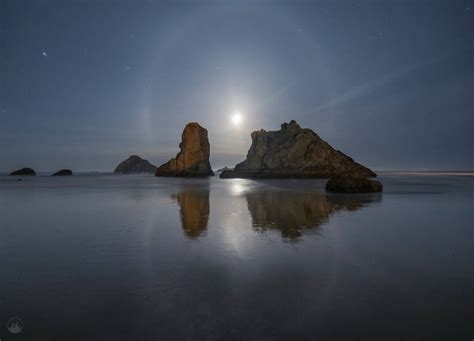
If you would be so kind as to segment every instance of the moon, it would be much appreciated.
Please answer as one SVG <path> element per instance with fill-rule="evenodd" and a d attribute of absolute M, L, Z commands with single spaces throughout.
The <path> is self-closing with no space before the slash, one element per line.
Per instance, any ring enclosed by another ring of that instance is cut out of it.
<path fill-rule="evenodd" d="M 243 118 L 242 114 L 238 111 L 234 111 L 231 117 L 231 121 L 232 123 L 235 127 L 239 127 L 242 122 Z"/>

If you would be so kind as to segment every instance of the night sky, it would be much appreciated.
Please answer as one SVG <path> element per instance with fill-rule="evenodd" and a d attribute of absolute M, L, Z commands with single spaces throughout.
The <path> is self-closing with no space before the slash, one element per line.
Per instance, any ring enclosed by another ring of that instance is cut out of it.
<path fill-rule="evenodd" d="M 68 168 L 78 171 L 109 171 L 131 154 L 137 154 L 158 165 L 176 155 L 182 130 L 187 122 L 197 121 L 209 130 L 212 167 L 231 166 L 244 159 L 250 144 L 250 132 L 257 129 L 276 130 L 284 122 L 294 119 L 302 126 L 312 129 L 333 146 L 374 170 L 474 170 L 473 134 L 474 122 L 474 1 L 337 1 L 332 2 L 210 1 L 175 2 L 151 1 L 0 1 L 0 172 L 28 166 L 40 172 Z M 233 125 L 230 118 L 236 109 L 244 117 L 240 126 Z"/>

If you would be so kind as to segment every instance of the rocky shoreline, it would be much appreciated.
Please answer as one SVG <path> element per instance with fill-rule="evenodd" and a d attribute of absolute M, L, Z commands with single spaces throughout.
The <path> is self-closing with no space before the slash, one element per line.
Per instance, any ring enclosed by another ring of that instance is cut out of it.
<path fill-rule="evenodd" d="M 221 179 L 238 178 L 282 179 L 289 178 L 328 178 L 326 191 L 345 193 L 358 193 L 379 192 L 383 191 L 383 185 L 378 181 L 369 179 L 378 175 L 370 169 L 357 162 L 322 139 L 312 129 L 302 128 L 293 120 L 288 123 L 282 123 L 279 131 L 267 131 L 262 129 L 251 133 L 252 142 L 245 160 L 239 163 L 233 168 L 224 167 L 217 171 Z M 158 167 L 137 155 L 133 155 L 123 161 L 115 168 L 114 173 L 128 174 L 135 173 L 153 173 L 159 177 L 206 177 L 215 175 L 210 165 L 210 145 L 208 137 L 208 131 L 197 122 L 192 122 L 187 124 L 183 130 L 179 146 L 180 150 L 176 156 Z M 24 168 L 11 173 L 12 176 L 33 176 L 37 173 L 32 168 Z M 74 174 L 68 169 L 63 169 L 53 174 L 53 176 L 70 176 Z"/>

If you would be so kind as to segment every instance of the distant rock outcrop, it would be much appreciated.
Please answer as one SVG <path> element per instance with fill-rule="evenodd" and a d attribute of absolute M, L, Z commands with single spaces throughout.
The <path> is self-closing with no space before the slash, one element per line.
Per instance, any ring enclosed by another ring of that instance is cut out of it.
<path fill-rule="evenodd" d="M 195 122 L 187 124 L 182 134 L 182 141 L 179 146 L 181 150 L 176 157 L 170 160 L 166 163 L 157 168 L 155 175 L 158 176 L 179 176 L 183 177 L 204 176 L 213 176 L 214 174 L 211 168 L 209 160 L 210 152 L 210 147 L 207 130 Z"/>
<path fill-rule="evenodd" d="M 136 173 L 154 173 L 156 169 L 156 166 L 136 155 L 132 155 L 127 159 L 123 161 L 115 168 L 114 173 L 121 173 L 125 174 Z"/>
<path fill-rule="evenodd" d="M 22 169 L 14 171 L 11 174 L 10 172 L 10 176 L 36 176 L 36 173 L 33 169 L 29 168 L 22 168 Z"/>
<path fill-rule="evenodd" d="M 333 148 L 310 129 L 302 129 L 293 119 L 291 122 L 282 124 L 280 131 L 255 131 L 251 133 L 252 142 L 246 160 L 236 165 L 233 171 L 225 171 L 221 173 L 220 178 L 329 178 L 337 176 L 366 177 L 376 177 L 375 173 L 368 168 L 356 163 L 352 158 Z"/>
<path fill-rule="evenodd" d="M 62 169 L 58 171 L 55 173 L 51 175 L 53 176 L 72 176 L 73 174 L 73 172 L 69 169 Z"/>
<path fill-rule="evenodd" d="M 231 171 L 232 169 L 228 167 L 225 167 L 221 168 L 217 170 L 216 169 L 216 173 L 220 173 L 226 171 Z"/>
<path fill-rule="evenodd" d="M 367 178 L 355 178 L 346 177 L 342 178 L 335 178 L 329 179 L 326 185 L 326 190 L 331 192 L 348 193 L 365 193 L 382 192 L 383 186 L 380 181 L 365 179 Z"/>

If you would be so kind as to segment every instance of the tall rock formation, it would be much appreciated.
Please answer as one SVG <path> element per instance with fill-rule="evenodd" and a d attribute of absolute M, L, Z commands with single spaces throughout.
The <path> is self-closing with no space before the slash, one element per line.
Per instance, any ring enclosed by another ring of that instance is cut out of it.
<path fill-rule="evenodd" d="M 114 173 L 121 173 L 125 174 L 136 173 L 154 173 L 156 169 L 156 166 L 136 155 L 132 155 L 127 159 L 123 161 L 115 168 Z"/>
<path fill-rule="evenodd" d="M 213 176 L 214 174 L 211 168 L 209 160 L 210 152 L 210 147 L 207 130 L 195 122 L 187 124 L 182 134 L 182 141 L 179 146 L 181 151 L 177 154 L 176 158 L 171 159 L 166 163 L 157 168 L 155 175 L 158 176 L 180 176 L 184 177 L 203 176 Z"/>
<path fill-rule="evenodd" d="M 321 178 L 329 178 L 337 176 L 363 178 L 377 176 L 373 171 L 355 162 L 352 158 L 333 148 L 310 129 L 302 129 L 293 119 L 291 122 L 282 124 L 280 131 L 255 131 L 251 133 L 252 142 L 246 160 L 236 165 L 233 171 L 225 171 L 221 173 L 220 178 L 306 178 L 310 177 Z"/>

